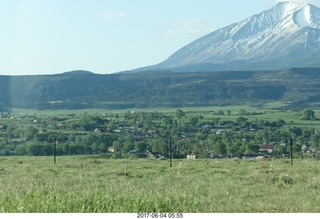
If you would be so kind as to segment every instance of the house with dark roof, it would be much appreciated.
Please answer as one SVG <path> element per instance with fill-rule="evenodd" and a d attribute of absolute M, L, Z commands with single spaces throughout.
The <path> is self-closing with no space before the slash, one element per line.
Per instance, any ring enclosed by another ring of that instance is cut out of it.
<path fill-rule="evenodd" d="M 269 144 L 263 144 L 259 145 L 259 151 L 267 151 L 269 153 L 273 153 L 277 150 L 276 149 L 275 145 Z"/>

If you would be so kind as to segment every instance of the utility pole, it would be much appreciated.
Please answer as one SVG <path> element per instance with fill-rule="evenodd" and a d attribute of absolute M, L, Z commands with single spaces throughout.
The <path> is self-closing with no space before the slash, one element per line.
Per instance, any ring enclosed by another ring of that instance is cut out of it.
<path fill-rule="evenodd" d="M 290 136 L 290 161 L 292 167 L 293 164 L 293 134 L 291 131 Z"/>

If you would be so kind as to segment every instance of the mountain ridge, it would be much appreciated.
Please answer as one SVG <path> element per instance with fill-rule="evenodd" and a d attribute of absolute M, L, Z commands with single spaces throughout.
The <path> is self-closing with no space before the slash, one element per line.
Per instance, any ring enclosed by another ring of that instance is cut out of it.
<path fill-rule="evenodd" d="M 293 107 L 320 107 L 320 68 L 292 68 L 283 70 L 247 71 L 177 72 L 142 72 L 138 74 L 89 74 L 79 75 L 73 74 L 69 75 L 61 74 L 51 75 L 7 76 L 0 76 L 0 111 L 6 111 L 12 108 L 39 109 L 85 109 L 90 108 L 113 109 L 152 108 L 163 107 L 169 107 L 173 108 L 182 107 L 219 106 L 241 105 L 245 104 L 259 106 L 272 102 L 282 102 Z"/>
<path fill-rule="evenodd" d="M 137 69 L 138 71 L 153 70 L 162 70 L 187 71 L 192 66 L 192 72 L 198 67 L 201 70 L 261 70 L 280 69 L 294 67 L 320 67 L 320 8 L 310 4 L 288 1 L 278 3 L 277 5 L 245 19 L 214 31 L 194 41 L 178 50 L 167 59 L 158 64 Z"/>

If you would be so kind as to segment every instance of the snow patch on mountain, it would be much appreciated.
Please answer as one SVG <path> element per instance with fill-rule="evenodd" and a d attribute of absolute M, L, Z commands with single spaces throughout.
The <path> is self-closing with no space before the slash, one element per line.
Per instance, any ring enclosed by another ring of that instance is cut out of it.
<path fill-rule="evenodd" d="M 315 56 L 320 56 L 320 12 L 320 8 L 310 4 L 291 2 L 280 2 L 275 6 L 258 14 L 252 16 L 242 21 L 217 30 L 192 42 L 179 50 L 162 63 L 155 66 L 158 68 L 175 68 L 183 66 L 205 64 L 231 66 L 230 63 L 240 62 L 249 63 L 273 62 L 276 60 L 308 60 L 306 62 L 310 63 L 318 62 L 320 67 L 320 57 L 319 61 L 315 61 Z M 299 64 L 295 61 L 291 61 L 295 64 Z"/>

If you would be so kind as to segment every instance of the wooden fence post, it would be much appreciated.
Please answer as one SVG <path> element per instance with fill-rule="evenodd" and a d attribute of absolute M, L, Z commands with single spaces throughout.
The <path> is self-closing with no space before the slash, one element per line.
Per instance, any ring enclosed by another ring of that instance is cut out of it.
<path fill-rule="evenodd" d="M 54 160 L 54 164 L 56 164 L 56 147 L 57 141 L 55 137 L 54 139 L 53 146 Z"/>
<path fill-rule="evenodd" d="M 170 164 L 171 169 L 172 167 L 172 139 L 170 135 L 169 144 L 169 152 Z"/>

